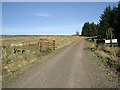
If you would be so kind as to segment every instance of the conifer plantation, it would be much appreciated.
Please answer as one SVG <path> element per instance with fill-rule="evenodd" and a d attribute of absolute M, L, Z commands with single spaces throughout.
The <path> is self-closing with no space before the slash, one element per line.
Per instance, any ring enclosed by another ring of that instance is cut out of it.
<path fill-rule="evenodd" d="M 102 39 L 107 39 L 116 38 L 118 39 L 118 43 L 120 47 L 120 1 L 116 7 L 115 5 L 112 9 L 110 5 L 108 7 L 107 5 L 103 13 L 100 17 L 99 23 L 95 24 L 94 22 L 91 23 L 87 22 L 85 23 L 82 29 L 82 35 L 85 36 L 91 36 L 89 37 L 97 36 Z"/>

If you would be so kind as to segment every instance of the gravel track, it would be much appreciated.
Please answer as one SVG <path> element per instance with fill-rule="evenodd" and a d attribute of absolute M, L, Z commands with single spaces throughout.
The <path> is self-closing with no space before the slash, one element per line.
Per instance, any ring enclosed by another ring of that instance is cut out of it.
<path fill-rule="evenodd" d="M 33 70 L 29 72 L 26 73 L 19 78 L 16 82 L 12 83 L 7 87 L 12 88 L 82 88 L 107 87 L 113 87 L 114 85 L 113 83 L 108 81 L 100 71 L 97 71 L 96 67 L 93 62 L 87 55 L 84 50 L 84 44 L 85 40 L 79 40 L 70 46 L 64 49 L 63 51 L 44 63 L 40 65 Z"/>

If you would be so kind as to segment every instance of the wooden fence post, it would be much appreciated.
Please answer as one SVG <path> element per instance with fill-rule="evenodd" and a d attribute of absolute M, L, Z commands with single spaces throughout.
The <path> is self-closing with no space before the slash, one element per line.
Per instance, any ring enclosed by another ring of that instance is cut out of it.
<path fill-rule="evenodd" d="M 40 51 L 42 51 L 42 42 L 40 42 Z"/>
<path fill-rule="evenodd" d="M 48 51 L 50 49 L 49 46 L 49 40 L 47 43 Z"/>
<path fill-rule="evenodd" d="M 96 50 L 96 39 L 94 39 L 94 50 Z"/>
<path fill-rule="evenodd" d="M 55 50 L 55 40 L 53 40 L 53 50 Z"/>

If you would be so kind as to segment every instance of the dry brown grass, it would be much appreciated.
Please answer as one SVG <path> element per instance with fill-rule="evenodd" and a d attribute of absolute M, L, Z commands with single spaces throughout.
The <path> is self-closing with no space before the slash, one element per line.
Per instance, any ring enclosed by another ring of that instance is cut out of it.
<path fill-rule="evenodd" d="M 119 50 L 120 52 L 120 47 L 111 47 L 107 45 L 103 44 L 101 44 L 97 45 L 97 49 L 95 51 L 94 48 L 94 42 L 89 42 L 87 39 L 86 44 L 86 46 L 88 50 L 92 51 L 93 54 L 96 55 L 105 66 L 105 67 L 109 68 L 108 67 L 113 70 L 114 70 L 114 72 L 118 74 L 120 71 L 120 57 L 119 52 L 120 54 Z"/>
<path fill-rule="evenodd" d="M 4 85 L 14 79 L 14 77 L 15 77 L 22 74 L 25 71 L 41 58 L 46 55 L 52 52 L 53 52 L 52 47 L 51 45 L 50 49 L 51 48 L 50 50 L 46 49 L 42 51 L 41 52 L 38 46 L 38 42 L 41 40 L 39 39 L 46 39 L 50 42 L 52 43 L 53 39 L 55 39 L 56 46 L 55 44 L 56 51 L 57 50 L 58 50 L 64 47 L 69 45 L 78 40 L 82 38 L 78 36 L 30 36 L 32 37 L 28 36 L 29 37 L 25 36 L 23 36 L 25 37 L 3 37 L 2 52 L 2 79 L 3 85 Z M 24 53 L 18 52 L 14 54 L 13 49 L 14 49 L 14 45 L 21 45 L 20 47 L 16 47 L 16 50 L 17 48 L 19 52 L 19 49 L 25 50 L 25 52 Z M 44 45 L 45 48 L 46 46 L 48 44 Z"/>

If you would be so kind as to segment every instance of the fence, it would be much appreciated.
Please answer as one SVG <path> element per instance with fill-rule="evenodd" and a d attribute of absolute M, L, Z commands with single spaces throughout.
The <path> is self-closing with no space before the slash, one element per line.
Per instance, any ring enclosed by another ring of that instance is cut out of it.
<path fill-rule="evenodd" d="M 40 51 L 46 50 L 55 50 L 55 40 L 51 41 L 46 39 L 40 39 L 40 43 L 39 41 L 38 44 Z M 53 48 L 54 49 L 52 49 L 52 48 Z"/>
<path fill-rule="evenodd" d="M 55 50 L 55 40 L 41 39 L 39 39 L 41 40 L 37 42 L 33 42 L 25 44 L 26 43 L 18 44 L 12 44 L 8 46 L 2 46 L 2 53 L 3 57 L 5 57 L 16 54 L 20 54 L 18 53 L 23 54 L 25 52 L 29 52 L 31 50 L 39 50 L 40 52 L 45 51 L 51 50 Z"/>

